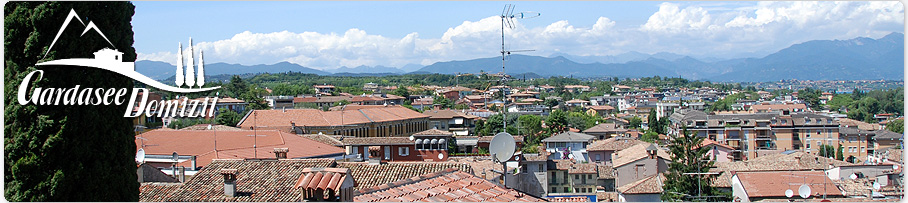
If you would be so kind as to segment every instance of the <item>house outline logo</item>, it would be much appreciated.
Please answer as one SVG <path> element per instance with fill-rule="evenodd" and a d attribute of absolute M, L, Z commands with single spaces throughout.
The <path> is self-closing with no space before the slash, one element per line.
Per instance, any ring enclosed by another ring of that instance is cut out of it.
<path fill-rule="evenodd" d="M 90 20 L 87 25 L 77 14 L 74 9 L 72 9 L 43 57 L 47 56 L 72 19 L 77 19 L 81 24 L 86 26 L 82 33 L 82 36 L 90 30 L 93 30 L 99 34 L 106 40 L 113 49 L 109 48 L 103 48 L 93 53 L 95 58 L 77 58 L 61 59 L 37 63 L 36 66 L 57 65 L 90 67 L 102 69 L 117 73 L 161 90 L 179 93 L 191 93 L 208 91 L 221 88 L 221 86 L 202 88 L 204 81 L 204 61 L 200 52 L 198 68 L 199 68 L 198 75 L 194 74 L 193 59 L 193 53 L 191 37 L 189 47 L 190 51 L 185 73 L 187 77 L 184 77 L 183 68 L 183 60 L 182 43 L 180 46 L 176 75 L 176 86 L 171 86 L 155 80 L 135 71 L 135 62 L 122 62 L 122 52 L 118 51 L 110 41 L 96 25 Z M 189 88 L 180 88 L 184 84 Z M 197 86 L 200 88 L 192 89 L 193 86 Z"/>

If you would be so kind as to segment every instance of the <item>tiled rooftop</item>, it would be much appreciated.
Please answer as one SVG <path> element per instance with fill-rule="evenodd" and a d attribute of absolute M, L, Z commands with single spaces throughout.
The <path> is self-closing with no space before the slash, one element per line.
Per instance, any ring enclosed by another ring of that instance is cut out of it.
<path fill-rule="evenodd" d="M 477 116 L 463 113 L 463 112 L 448 109 L 446 110 L 427 110 L 422 113 L 428 116 L 432 119 L 451 119 L 456 117 L 460 117 L 470 119 L 480 118 Z"/>
<path fill-rule="evenodd" d="M 598 179 L 614 179 L 616 178 L 614 169 L 612 166 L 602 165 L 598 165 Z"/>
<path fill-rule="evenodd" d="M 428 116 L 401 106 L 386 106 L 388 107 L 366 108 L 353 110 L 333 111 L 322 111 L 314 109 L 297 109 L 255 110 L 244 118 L 238 125 L 244 129 L 248 129 L 254 125 L 271 127 L 290 126 L 292 122 L 294 126 L 336 126 L 362 124 L 366 123 L 395 121 L 420 118 L 428 118 Z"/>
<path fill-rule="evenodd" d="M 568 174 L 596 174 L 598 173 L 597 164 L 593 163 L 575 163 L 577 164 L 573 164 L 568 170 Z"/>
<path fill-rule="evenodd" d="M 335 146 L 343 146 L 343 143 L 334 136 L 321 134 L 306 134 L 302 135 L 299 136 L 301 136 L 321 143 L 330 145 Z"/>
<path fill-rule="evenodd" d="M 647 157 L 648 156 L 646 148 L 654 144 L 644 142 L 616 152 L 617 154 L 613 161 L 613 166 L 618 167 Z M 657 149 L 656 156 L 667 160 L 671 160 L 670 154 L 664 150 L 660 149 Z"/>
<path fill-rule="evenodd" d="M 457 168 L 467 172 L 472 172 L 470 165 L 444 162 L 393 162 L 385 164 L 373 165 L 362 162 L 339 162 L 336 167 L 339 168 L 347 168 L 351 169 L 352 175 L 357 184 L 355 188 L 360 189 L 372 187 L 378 185 L 385 184 L 412 177 L 440 171 L 451 168 Z"/>
<path fill-rule="evenodd" d="M 443 202 L 458 202 L 462 201 L 473 202 L 489 201 L 494 202 L 538 202 L 543 200 L 512 189 L 507 189 L 468 173 L 454 169 L 448 169 L 438 172 L 422 175 L 369 188 L 359 190 L 354 198 L 355 202 L 409 202 L 420 201 Z"/>
<path fill-rule="evenodd" d="M 620 193 L 627 194 L 657 194 L 663 192 L 663 183 L 665 180 L 663 173 L 659 173 L 639 180 L 631 183 L 626 184 L 617 188 Z"/>
<path fill-rule="evenodd" d="M 453 133 L 446 131 L 435 129 L 431 129 L 427 130 L 415 133 L 412 135 L 453 135 Z"/>
<path fill-rule="evenodd" d="M 339 141 L 346 145 L 415 145 L 415 141 L 408 138 L 410 137 L 346 137 Z"/>
<path fill-rule="evenodd" d="M 645 142 L 633 139 L 623 139 L 609 138 L 604 140 L 598 140 L 592 143 L 587 149 L 589 151 L 616 151 L 628 148 L 635 145 L 640 144 L 647 143 Z"/>
<path fill-rule="evenodd" d="M 245 202 L 287 202 L 300 201 L 299 193 L 294 187 L 305 168 L 320 168 L 329 167 L 336 163 L 333 159 L 296 159 L 262 160 L 217 159 L 213 161 L 185 183 L 173 185 L 155 184 L 145 184 L 139 195 L 143 201 L 168 202 L 184 201 L 207 202 L 232 202 L 236 201 Z M 235 169 L 238 173 L 236 182 L 238 195 L 234 198 L 224 195 L 224 182 L 223 177 L 220 173 L 221 169 Z"/>
<path fill-rule="evenodd" d="M 344 149 L 330 145 L 325 144 L 293 134 L 281 132 L 274 130 L 248 130 L 226 131 L 159 129 L 139 134 L 140 139 L 135 139 L 136 149 L 143 149 L 149 155 L 170 155 L 175 152 L 181 155 L 197 155 L 197 166 L 205 166 L 213 159 L 274 158 L 273 148 L 289 148 L 287 158 L 296 158 L 315 157 L 331 155 L 339 155 L 344 153 Z M 190 166 L 189 161 L 184 161 L 179 166 Z M 215 138 L 216 140 L 217 151 L 215 151 Z M 253 148 L 254 143 L 257 147 Z"/>
<path fill-rule="evenodd" d="M 227 131 L 235 131 L 242 130 L 242 129 L 230 126 L 220 125 L 210 125 L 212 129 L 209 129 L 209 124 L 199 124 L 191 126 L 179 129 L 182 130 L 206 130 Z"/>
<path fill-rule="evenodd" d="M 617 132 L 626 132 L 627 130 L 628 129 L 620 128 L 616 125 L 618 124 L 612 123 L 601 123 L 583 131 L 585 133 L 596 133 Z"/>
<path fill-rule="evenodd" d="M 843 196 L 842 191 L 825 175 L 823 171 L 768 171 L 764 172 L 737 172 L 736 174 L 740 180 L 748 196 L 752 198 L 756 197 L 760 198 L 773 197 L 785 197 L 785 193 L 786 189 L 797 190 L 800 184 L 807 184 L 814 193 L 824 194 L 832 196 Z"/>

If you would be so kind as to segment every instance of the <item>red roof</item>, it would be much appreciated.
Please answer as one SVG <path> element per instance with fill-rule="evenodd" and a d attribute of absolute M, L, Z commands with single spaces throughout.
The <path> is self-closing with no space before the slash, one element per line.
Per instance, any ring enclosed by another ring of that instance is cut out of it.
<path fill-rule="evenodd" d="M 260 127 L 273 127 L 292 126 L 291 122 L 296 126 L 333 126 L 363 124 L 366 123 L 395 121 L 419 118 L 428 118 L 428 116 L 401 106 L 388 106 L 386 107 L 373 107 L 339 111 L 324 111 L 313 109 L 259 110 L 255 110 L 240 122 L 239 126 L 244 129 L 249 129 L 254 125 Z"/>
<path fill-rule="evenodd" d="M 255 131 L 249 130 L 225 131 L 197 130 L 182 130 L 160 129 L 140 134 L 135 141 L 137 149 L 141 148 L 149 155 L 170 155 L 175 152 L 181 155 L 192 155 L 197 156 L 197 166 L 205 166 L 215 159 L 273 158 L 276 156 L 273 154 L 274 148 L 289 148 L 287 158 L 315 157 L 327 155 L 344 153 L 344 149 L 315 141 L 295 134 L 285 133 L 274 130 L 259 130 Z M 189 160 L 179 163 L 180 166 L 190 166 Z M 215 151 L 215 138 L 217 142 L 217 151 Z M 253 142 L 258 146 L 254 150 Z"/>
<path fill-rule="evenodd" d="M 699 145 L 693 148 L 694 149 L 696 149 L 704 146 L 715 145 L 719 147 L 721 147 L 729 149 L 734 150 L 734 148 L 728 145 L 711 140 L 712 139 L 705 138 Z"/>
<path fill-rule="evenodd" d="M 741 182 L 748 197 L 785 197 L 785 190 L 790 189 L 797 192 L 799 186 L 805 184 L 811 188 L 812 196 L 819 194 L 821 196 L 824 192 L 824 188 L 827 195 L 838 196 L 843 196 L 842 192 L 824 173 L 824 171 L 770 171 L 768 172 L 737 172 L 735 174 Z"/>
<path fill-rule="evenodd" d="M 303 173 L 295 184 L 295 188 L 300 189 L 298 188 L 312 189 L 314 190 L 319 189 L 324 190 L 331 189 L 334 191 L 340 191 L 341 187 L 343 183 L 350 173 L 350 169 L 344 168 L 306 168 L 302 170 Z"/>
<path fill-rule="evenodd" d="M 541 202 L 546 200 L 537 198 L 515 190 L 502 187 L 469 173 L 460 171 L 452 168 L 439 172 L 418 176 L 403 180 L 366 189 L 359 190 L 354 198 L 355 202 L 412 202 L 419 201 L 442 202 L 482 202 L 486 201 L 495 202 Z"/>

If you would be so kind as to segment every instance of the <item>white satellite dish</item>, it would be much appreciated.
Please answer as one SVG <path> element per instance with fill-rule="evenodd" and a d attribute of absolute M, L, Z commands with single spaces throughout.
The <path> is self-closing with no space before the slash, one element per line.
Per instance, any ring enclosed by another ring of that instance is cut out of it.
<path fill-rule="evenodd" d="M 137 162 L 141 164 L 142 163 L 144 163 L 146 153 L 145 153 L 144 149 L 142 149 L 140 148 L 137 152 L 135 159 L 136 161 Z"/>
<path fill-rule="evenodd" d="M 177 152 L 173 152 L 172 156 L 172 160 L 174 161 L 178 161 L 179 159 L 179 154 L 178 156 Z"/>
<path fill-rule="evenodd" d="M 411 137 L 410 135 L 408 139 L 411 141 L 412 141 L 416 138 L 415 137 L 411 135 Z"/>
<path fill-rule="evenodd" d="M 849 177 L 850 178 L 853 180 L 857 179 L 858 178 L 856 174 L 852 173 Z"/>
<path fill-rule="evenodd" d="M 880 190 L 881 186 L 879 182 L 874 182 L 872 186 L 875 190 Z"/>
<path fill-rule="evenodd" d="M 490 153 L 493 155 L 497 162 L 505 162 L 511 158 L 514 155 L 516 147 L 516 143 L 512 135 L 506 132 L 502 132 L 495 135 L 491 141 L 489 148 Z"/>
<path fill-rule="evenodd" d="M 791 198 L 793 195 L 793 191 L 791 189 L 787 189 L 785 192 L 785 196 L 789 198 Z"/>
<path fill-rule="evenodd" d="M 810 196 L 811 190 L 809 186 L 805 184 L 804 184 L 799 187 L 799 196 L 803 198 L 808 198 Z"/>
<path fill-rule="evenodd" d="M 439 153 L 438 156 L 439 161 L 440 160 L 444 159 L 444 153 Z"/>
<path fill-rule="evenodd" d="M 892 169 L 893 167 L 893 170 L 898 170 L 899 169 L 899 165 L 893 165 Z"/>

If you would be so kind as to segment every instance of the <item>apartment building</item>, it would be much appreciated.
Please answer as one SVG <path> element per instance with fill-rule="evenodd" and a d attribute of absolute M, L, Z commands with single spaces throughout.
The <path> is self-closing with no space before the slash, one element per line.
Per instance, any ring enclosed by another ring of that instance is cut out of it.
<path fill-rule="evenodd" d="M 722 114 L 711 115 L 701 111 L 691 110 L 683 110 L 670 115 L 671 125 L 670 134 L 678 135 L 682 129 L 686 127 L 692 133 L 730 146 L 735 149 L 732 152 L 732 160 L 738 161 L 765 155 L 777 153 L 788 150 L 800 150 L 809 153 L 818 153 L 822 145 L 830 145 L 837 148 L 839 144 L 839 124 L 831 117 L 813 113 L 782 111 L 766 113 Z"/>

